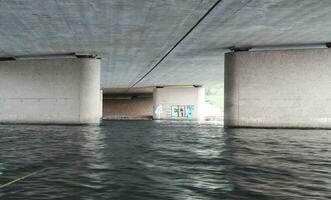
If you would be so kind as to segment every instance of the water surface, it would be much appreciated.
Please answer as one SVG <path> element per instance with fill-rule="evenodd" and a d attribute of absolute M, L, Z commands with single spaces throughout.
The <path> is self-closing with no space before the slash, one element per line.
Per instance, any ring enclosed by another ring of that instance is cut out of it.
<path fill-rule="evenodd" d="M 22 125 L 0 125 L 0 185 L 44 168 L 46 170 L 1 189 L 0 190 L 0 199 L 108 199 L 141 199 L 145 200 L 152 199 L 312 199 L 331 199 L 331 130 L 240 129 L 228 129 L 224 130 L 221 124 L 213 123 L 134 121 L 113 121 L 104 123 L 100 126 L 44 126 Z"/>

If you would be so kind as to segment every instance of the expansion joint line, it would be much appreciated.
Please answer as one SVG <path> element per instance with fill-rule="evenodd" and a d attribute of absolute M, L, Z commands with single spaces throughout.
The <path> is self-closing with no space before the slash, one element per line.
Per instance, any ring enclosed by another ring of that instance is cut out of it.
<path fill-rule="evenodd" d="M 160 63 L 162 63 L 169 54 L 185 39 L 200 23 L 209 15 L 211 11 L 215 9 L 215 7 L 223 0 L 217 0 L 217 2 L 213 4 L 203 16 L 190 28 L 186 34 L 185 34 L 176 42 L 174 46 L 173 45 L 162 58 L 146 73 L 138 80 L 131 86 L 129 87 L 131 88 L 135 87 L 138 83 L 142 81 L 145 77 L 149 75 L 154 69 L 158 67 Z"/>

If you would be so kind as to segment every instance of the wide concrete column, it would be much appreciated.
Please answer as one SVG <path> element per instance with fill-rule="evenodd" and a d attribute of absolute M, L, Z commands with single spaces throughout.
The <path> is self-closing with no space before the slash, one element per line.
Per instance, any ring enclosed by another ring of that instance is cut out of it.
<path fill-rule="evenodd" d="M 331 128 L 331 49 L 312 49 L 308 50 L 293 50 L 271 51 L 241 52 L 226 53 L 225 58 L 225 126 L 236 127 L 282 127 L 305 128 Z"/>
<path fill-rule="evenodd" d="M 100 61 L 96 59 L 82 59 L 59 59 L 39 60 L 17 61 L 0 61 L 0 123 L 34 123 L 57 124 L 80 124 L 99 123 L 101 115 L 100 106 Z"/>
<path fill-rule="evenodd" d="M 204 120 L 204 113 L 205 95 L 205 91 L 204 87 L 181 87 L 171 87 L 155 88 L 153 95 L 153 119 L 160 120 Z"/>

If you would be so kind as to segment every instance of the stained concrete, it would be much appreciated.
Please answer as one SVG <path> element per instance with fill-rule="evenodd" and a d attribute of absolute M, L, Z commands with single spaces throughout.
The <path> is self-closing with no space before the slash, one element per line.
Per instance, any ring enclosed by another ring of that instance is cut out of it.
<path fill-rule="evenodd" d="M 18 123 L 75 124 L 99 123 L 100 117 L 100 61 L 95 59 L 53 59 L 51 60 L 11 61 L 4 61 L 0 62 L 0 123 Z"/>
<path fill-rule="evenodd" d="M 312 49 L 310 50 L 265 51 L 255 52 L 238 52 L 226 54 L 225 59 L 225 125 L 235 127 L 282 127 L 305 128 L 331 128 L 331 92 L 330 87 L 331 65 L 331 49 Z"/>
<path fill-rule="evenodd" d="M 118 99 L 104 99 L 103 102 L 103 118 L 106 119 L 139 119 L 148 118 L 148 119 L 152 118 L 153 112 L 153 99 L 151 98 L 129 98 L 127 99 L 122 98 Z"/>
<path fill-rule="evenodd" d="M 140 78 L 179 40 L 217 0 L 46 0 L 1 0 L 0 5 L 0 56 L 9 56 L 43 54 L 51 54 L 77 52 L 99 54 L 102 58 L 101 88 L 120 87 L 127 88 Z M 331 41 L 329 28 L 331 24 L 330 0 L 223 0 L 181 44 L 148 76 L 136 86 L 211 84 L 223 81 L 223 53 L 228 51 L 228 47 L 239 46 L 287 45 L 298 44 L 323 43 Z"/>

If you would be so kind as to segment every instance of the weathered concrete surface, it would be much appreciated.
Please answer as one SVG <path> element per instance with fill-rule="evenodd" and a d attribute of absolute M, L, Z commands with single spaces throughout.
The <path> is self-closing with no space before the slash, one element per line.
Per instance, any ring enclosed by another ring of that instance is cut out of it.
<path fill-rule="evenodd" d="M 75 52 L 97 54 L 102 57 L 102 65 L 101 84 L 103 88 L 114 87 L 127 87 L 137 80 L 192 26 L 205 13 L 215 0 L 141 0 L 24 0 L 2 0 L 0 4 L 0 56 L 7 56 L 66 53 Z"/>
<path fill-rule="evenodd" d="M 264 51 L 260 52 L 239 52 L 226 54 L 225 59 L 225 126 L 274 127 L 317 128 L 331 128 L 331 92 L 330 87 L 331 65 L 331 49 L 313 49 L 311 50 Z"/>
<path fill-rule="evenodd" d="M 0 62 L 0 123 L 49 123 L 53 124 L 58 123 L 73 124 L 98 123 L 100 118 L 100 61 L 95 59 L 62 59 L 58 60 L 52 59 L 53 60 L 17 61 L 4 61 Z"/>
<path fill-rule="evenodd" d="M 328 27 L 331 27 L 331 5 L 329 0 L 320 0 L 316 1 L 310 0 L 223 0 L 210 14 L 175 50 L 163 63 L 141 82 L 138 86 L 158 85 L 179 84 L 207 84 L 213 82 L 222 82 L 224 65 L 223 54 L 229 51 L 229 47 L 253 46 L 300 45 L 321 43 L 325 43 L 331 40 Z"/>
<path fill-rule="evenodd" d="M 204 120 L 204 111 L 203 113 L 205 102 L 205 89 L 202 87 L 166 87 L 164 88 L 155 88 L 153 95 L 153 119 L 160 120 L 158 119 L 165 120 L 171 119 L 176 120 Z M 194 107 L 193 114 L 193 118 L 189 119 L 187 118 L 176 118 L 172 117 L 171 110 L 171 106 L 185 106 L 187 105 L 191 105 Z"/>
<path fill-rule="evenodd" d="M 104 99 L 103 102 L 103 118 L 108 119 L 124 119 L 122 118 L 128 119 L 132 118 L 133 119 L 139 118 L 150 117 L 151 118 L 153 114 L 153 99 L 151 98 L 134 98 L 130 99 Z"/>
<path fill-rule="evenodd" d="M 23 0 L 1 0 L 0 5 L 0 56 L 7 56 L 67 53 L 76 52 L 98 54 L 102 57 L 102 71 L 101 82 L 102 88 L 115 87 L 127 88 L 144 75 L 196 22 L 217 0 Z M 163 63 L 141 82 L 136 86 L 175 85 L 200 85 L 223 81 L 223 53 L 228 51 L 228 47 L 233 46 L 279 45 L 296 44 L 322 43 L 331 41 L 330 30 L 331 23 L 330 0 L 223 0 L 197 28 L 165 59 Z"/>

